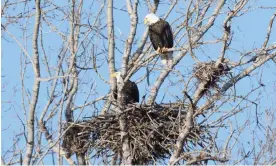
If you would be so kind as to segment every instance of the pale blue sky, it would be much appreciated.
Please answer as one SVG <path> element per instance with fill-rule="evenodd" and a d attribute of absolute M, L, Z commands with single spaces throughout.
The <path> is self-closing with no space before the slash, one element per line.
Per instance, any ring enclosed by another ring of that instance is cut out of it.
<path fill-rule="evenodd" d="M 3 152 L 10 148 L 13 142 L 14 135 L 19 133 L 23 128 L 17 116 L 21 117 L 24 121 L 24 114 L 21 102 L 20 69 L 20 57 L 22 54 L 17 44 L 6 34 L 3 35 L 9 40 L 2 40 L 2 63 L 2 115 L 1 119 L 2 127 L 2 140 L 1 138 L 2 147 L 1 151 Z M 269 20 L 275 10 L 256 9 L 239 18 L 234 19 L 231 29 L 235 35 L 232 42 L 232 47 L 244 51 L 248 51 L 261 46 L 264 40 Z M 258 102 L 258 109 L 259 113 L 271 107 L 276 108 L 272 99 L 276 97 L 275 72 L 276 70 L 275 63 L 269 62 L 258 70 L 262 75 L 262 83 L 267 86 L 255 92 L 250 98 L 254 99 L 260 92 L 263 97 Z M 114 10 L 115 22 L 115 33 L 118 37 L 116 41 L 116 46 L 120 49 L 124 48 L 124 43 L 119 39 L 125 39 L 129 30 L 129 20 L 128 13 L 118 10 Z M 56 60 L 58 50 L 62 41 L 56 34 L 49 31 L 46 26 L 43 26 L 44 44 L 45 48 L 52 47 L 45 53 L 50 57 L 50 64 L 54 65 Z M 167 89 L 171 81 L 175 83 L 180 79 L 172 73 L 162 86 L 157 99 L 157 103 L 161 101 L 165 92 L 168 91 L 164 99 L 164 103 L 175 100 L 169 93 L 177 95 L 181 98 L 184 94 L 180 93 L 183 89 L 182 84 L 178 83 Z M 96 83 L 95 86 L 99 93 L 89 98 L 92 100 L 107 93 L 109 89 L 107 84 L 103 83 L 99 78 L 95 78 L 95 73 L 90 71 L 90 73 L 84 72 L 80 73 L 80 78 L 84 80 L 91 80 L 95 79 Z M 197 51 L 197 56 L 202 60 L 206 60 L 210 59 L 214 60 L 218 57 L 221 44 L 214 44 L 212 45 L 204 46 L 204 51 Z M 237 95 L 247 94 L 253 86 L 257 86 L 259 77 L 252 75 L 252 78 L 247 78 L 239 82 L 236 86 Z M 137 30 L 137 38 L 142 35 L 145 29 L 142 21 L 147 12 L 147 8 L 145 3 L 141 2 L 138 7 L 139 13 L 139 24 Z M 220 37 L 222 28 L 221 23 L 225 16 L 225 14 L 218 18 L 213 29 L 206 34 L 205 39 L 212 40 L 213 36 Z M 189 55 L 182 59 L 177 69 L 186 74 L 191 71 L 193 62 Z M 41 90 L 37 110 L 39 116 L 44 106 L 47 99 L 47 92 L 46 85 L 49 83 L 42 83 Z M 254 109 L 253 106 L 250 110 L 235 117 L 240 125 L 250 116 L 254 120 Z M 32 78 L 33 73 L 29 66 L 26 73 L 25 84 L 31 94 Z M 253 6 L 276 6 L 276 0 L 260 0 Z M 8 30 L 12 33 L 22 42 L 22 32 L 20 32 L 19 27 L 15 27 L 9 26 Z M 145 80 L 138 84 L 141 96 L 148 93 L 149 88 Z M 162 3 L 157 13 L 162 17 L 169 7 L 166 3 Z M 105 79 L 108 80 L 107 66 L 105 62 L 103 67 L 99 69 L 100 72 Z M 239 55 L 235 52 L 229 52 L 225 55 L 232 60 L 239 60 Z M 116 50 L 116 69 L 120 68 L 121 54 Z M 250 141 L 246 136 L 252 134 L 252 129 L 248 127 L 248 131 L 243 133 L 242 137 L 245 142 Z M 130 79 L 135 80 L 141 77 L 145 72 L 144 68 L 138 72 Z M 170 23 L 178 14 L 174 11 L 180 10 L 178 6 L 167 19 Z M 149 76 L 151 84 L 159 75 L 160 71 L 156 71 Z M 68 22 L 63 22 L 57 26 L 65 32 L 68 27 Z M 33 28 L 33 17 L 28 24 L 28 35 L 30 35 Z M 30 37 L 26 44 L 28 53 L 32 54 Z M 271 36 L 269 44 L 276 41 L 276 33 L 275 29 Z M 76 103 L 81 105 L 85 97 L 79 94 Z M 83 116 L 91 116 L 91 112 L 92 106 L 84 112 Z M 92 43 L 102 45 L 104 44 L 99 41 L 91 37 Z M 116 2 L 113 6 L 120 8 L 125 5 Z M 91 86 L 82 85 L 84 93 Z M 42 68 L 42 77 L 48 77 L 45 73 L 45 68 Z M 93 6 L 91 10 L 99 11 L 98 7 Z M 19 6 L 15 13 L 23 9 Z M 231 105 L 223 107 L 230 110 Z M 88 5 L 83 9 L 87 10 L 89 7 Z M 26 20 L 22 20 L 22 23 L 25 24 Z M 239 72 L 235 69 L 234 74 Z M 105 61 L 104 55 L 101 59 Z M 264 136 L 260 132 L 260 137 Z M 106 20 L 102 18 L 103 23 Z M 264 122 L 266 119 L 260 119 Z M 226 130 L 222 135 L 228 132 Z M 221 138 L 226 139 L 223 135 Z M 125 35 L 120 35 L 121 32 Z M 69 1 L 62 1 L 66 3 Z"/>

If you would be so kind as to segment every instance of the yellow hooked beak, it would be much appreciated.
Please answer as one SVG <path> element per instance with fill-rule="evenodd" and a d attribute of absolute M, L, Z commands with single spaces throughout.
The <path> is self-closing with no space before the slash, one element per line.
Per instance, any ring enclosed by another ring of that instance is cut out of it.
<path fill-rule="evenodd" d="M 115 72 L 111 74 L 112 79 L 113 78 L 115 77 L 120 73 L 117 72 Z"/>
<path fill-rule="evenodd" d="M 144 19 L 144 24 L 147 25 L 147 19 Z"/>

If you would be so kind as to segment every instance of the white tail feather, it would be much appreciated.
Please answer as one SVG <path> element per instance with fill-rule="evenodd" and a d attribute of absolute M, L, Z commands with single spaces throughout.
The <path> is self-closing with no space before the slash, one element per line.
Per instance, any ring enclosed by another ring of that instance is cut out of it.
<path fill-rule="evenodd" d="M 169 52 L 165 54 L 161 54 L 160 57 L 161 55 L 161 60 L 162 64 L 163 64 L 167 66 L 172 64 L 173 62 L 173 52 Z"/>

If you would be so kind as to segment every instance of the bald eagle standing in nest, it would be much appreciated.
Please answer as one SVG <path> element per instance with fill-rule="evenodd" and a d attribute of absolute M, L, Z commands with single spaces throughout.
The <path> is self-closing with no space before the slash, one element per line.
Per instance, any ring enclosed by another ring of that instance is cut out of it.
<path fill-rule="evenodd" d="M 160 18 L 156 15 L 153 13 L 147 14 L 144 20 L 144 24 L 149 26 L 149 33 L 150 39 L 154 49 L 155 49 L 157 53 L 161 56 L 161 60 L 163 64 L 168 65 L 172 65 L 173 57 L 173 53 L 172 51 L 168 52 L 168 49 L 173 47 L 173 35 L 170 24 L 166 21 Z"/>
<path fill-rule="evenodd" d="M 129 80 L 124 83 L 123 90 L 125 94 L 125 99 L 124 99 L 126 103 L 126 104 L 135 103 L 135 102 L 139 103 L 139 91 L 137 85 L 133 82 Z M 111 73 L 111 77 L 116 78 L 117 82 L 117 89 L 115 89 L 114 93 L 114 97 L 117 101 L 117 96 L 119 83 L 123 82 L 123 77 L 122 79 L 121 74 L 120 72 L 116 72 L 112 74 Z"/>

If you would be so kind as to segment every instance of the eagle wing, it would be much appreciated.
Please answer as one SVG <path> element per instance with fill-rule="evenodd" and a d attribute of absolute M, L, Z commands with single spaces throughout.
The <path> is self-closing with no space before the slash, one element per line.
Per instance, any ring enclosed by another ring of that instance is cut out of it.
<path fill-rule="evenodd" d="M 149 31 L 150 40 L 152 44 L 154 49 L 157 50 L 159 46 L 161 49 L 162 45 L 163 45 L 161 36 L 162 32 L 162 27 L 161 29 L 158 23 L 152 26 L 150 26 Z"/>
<path fill-rule="evenodd" d="M 128 80 L 125 84 L 124 90 L 125 89 L 126 101 L 127 105 L 129 103 L 139 102 L 139 91 L 137 86 L 136 83 L 132 82 L 133 81 Z"/>
<path fill-rule="evenodd" d="M 149 33 L 150 39 L 155 50 L 159 49 L 157 47 L 164 48 L 162 47 L 169 48 L 173 47 L 173 36 L 172 32 L 171 27 L 167 21 L 161 19 L 157 22 L 149 27 Z"/>
<path fill-rule="evenodd" d="M 164 33 L 162 35 L 164 43 L 164 46 L 162 47 L 171 48 L 172 48 L 174 43 L 173 42 L 173 34 L 171 28 L 171 27 L 168 22 L 164 21 L 164 27 L 163 29 Z"/>

